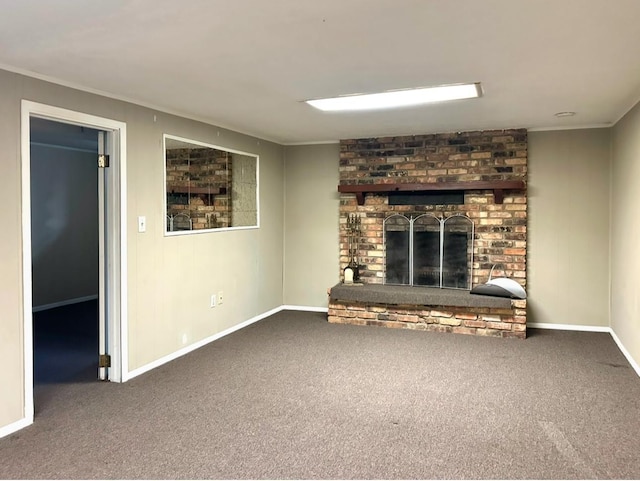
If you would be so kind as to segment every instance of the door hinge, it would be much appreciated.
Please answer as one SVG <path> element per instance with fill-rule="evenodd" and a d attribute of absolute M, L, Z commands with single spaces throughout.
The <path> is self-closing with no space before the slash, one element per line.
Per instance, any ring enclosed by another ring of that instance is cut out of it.
<path fill-rule="evenodd" d="M 99 154 L 98 157 L 98 167 L 101 168 L 105 168 L 109 167 L 109 155 L 103 154 Z"/>
<path fill-rule="evenodd" d="M 99 368 L 107 368 L 111 367 L 111 356 L 107 354 L 102 354 L 100 355 L 99 356 Z"/>

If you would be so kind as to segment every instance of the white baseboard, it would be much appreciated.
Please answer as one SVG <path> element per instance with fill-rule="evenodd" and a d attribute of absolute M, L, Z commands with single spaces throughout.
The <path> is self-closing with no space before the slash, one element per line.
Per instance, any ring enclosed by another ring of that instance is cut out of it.
<path fill-rule="evenodd" d="M 6 437 L 11 434 L 32 424 L 33 424 L 33 417 L 28 418 L 24 418 L 18 421 L 3 427 L 0 427 L 0 438 Z"/>
<path fill-rule="evenodd" d="M 281 310 L 293 310 L 297 311 L 316 312 L 328 313 L 328 308 L 324 307 L 300 306 L 296 305 L 283 305 Z"/>
<path fill-rule="evenodd" d="M 592 332 L 611 332 L 610 327 L 600 326 L 577 325 L 569 324 L 539 323 L 530 322 L 532 323 L 527 323 L 527 327 L 542 329 L 561 330 L 579 331 Z"/>
<path fill-rule="evenodd" d="M 640 365 L 636 362 L 620 340 L 613 329 L 611 329 L 610 332 L 613 339 L 622 353 L 635 371 L 640 378 Z"/>
<path fill-rule="evenodd" d="M 51 309 L 64 306 L 88 301 L 98 299 L 98 295 L 92 295 L 90 296 L 86 296 L 78 298 L 75 298 L 57 302 L 33 307 L 31 312 L 37 312 Z"/>
<path fill-rule="evenodd" d="M 284 308 L 280 306 L 232 327 L 181 349 L 159 359 L 127 373 L 123 375 L 123 382 L 131 379 L 187 354 L 214 341 L 250 325 L 263 319 L 279 312 Z"/>

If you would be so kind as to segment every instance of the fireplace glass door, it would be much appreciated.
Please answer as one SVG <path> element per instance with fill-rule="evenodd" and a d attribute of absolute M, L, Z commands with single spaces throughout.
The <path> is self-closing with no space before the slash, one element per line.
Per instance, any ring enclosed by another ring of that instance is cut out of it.
<path fill-rule="evenodd" d="M 429 213 L 418 217 L 413 222 L 413 285 L 432 287 L 439 287 L 441 282 L 440 275 L 441 237 L 441 223 L 439 219 Z"/>
<path fill-rule="evenodd" d="M 443 221 L 443 244 L 442 267 L 442 287 L 451 288 L 470 289 L 471 279 L 470 274 L 472 263 L 473 241 L 473 226 L 472 222 L 469 218 L 462 216 L 454 216 L 448 218 Z"/>
<path fill-rule="evenodd" d="M 384 219 L 385 269 L 385 284 L 465 289 L 471 289 L 473 256 L 474 223 L 465 215 L 455 215 L 441 220 L 432 214 L 424 214 L 414 218 L 408 218 L 398 213 Z"/>
<path fill-rule="evenodd" d="M 384 230 L 386 250 L 385 262 L 386 274 L 386 283 L 391 284 L 406 285 L 410 284 L 410 220 L 402 215 L 393 215 L 384 220 Z"/>

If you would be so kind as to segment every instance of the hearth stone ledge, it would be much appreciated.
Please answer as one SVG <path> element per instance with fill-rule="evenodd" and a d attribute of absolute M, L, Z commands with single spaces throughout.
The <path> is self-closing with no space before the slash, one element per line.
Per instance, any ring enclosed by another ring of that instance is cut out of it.
<path fill-rule="evenodd" d="M 509 338 L 526 338 L 526 300 L 514 300 L 503 298 L 473 295 L 463 290 L 373 284 L 369 285 L 350 285 L 338 284 L 329 290 L 329 299 L 328 322 L 335 323 L 388 327 Z"/>

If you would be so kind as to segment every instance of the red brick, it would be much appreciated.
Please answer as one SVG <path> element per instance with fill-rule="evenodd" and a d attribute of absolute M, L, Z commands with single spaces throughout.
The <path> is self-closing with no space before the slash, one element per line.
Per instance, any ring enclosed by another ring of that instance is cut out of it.
<path fill-rule="evenodd" d="M 477 328 L 476 335 L 490 337 L 499 337 L 501 336 L 501 332 L 505 332 L 504 331 L 500 331 L 493 329 L 478 329 Z"/>
<path fill-rule="evenodd" d="M 509 338 L 526 339 L 526 332 L 501 331 L 501 337 L 505 338 Z"/>
<path fill-rule="evenodd" d="M 487 328 L 491 329 L 504 330 L 511 330 L 512 324 L 508 323 L 500 322 L 487 322 Z"/>
<path fill-rule="evenodd" d="M 452 332 L 452 327 L 450 326 L 445 326 L 437 324 L 430 324 L 427 326 L 427 330 L 432 332 L 436 332 L 447 333 Z"/>
<path fill-rule="evenodd" d="M 477 320 L 465 320 L 464 325 L 468 327 L 479 328 L 483 329 L 487 327 L 487 323 L 485 321 Z"/>
<path fill-rule="evenodd" d="M 455 317 L 459 319 L 468 320 L 473 320 L 477 319 L 477 314 L 469 313 L 464 312 L 466 313 L 458 312 L 460 313 L 455 313 Z"/>
<path fill-rule="evenodd" d="M 459 327 L 453 327 L 452 332 L 458 334 L 472 334 L 470 335 L 476 334 L 476 330 L 475 328 L 463 327 L 457 326 Z"/>

